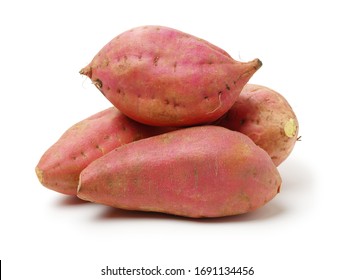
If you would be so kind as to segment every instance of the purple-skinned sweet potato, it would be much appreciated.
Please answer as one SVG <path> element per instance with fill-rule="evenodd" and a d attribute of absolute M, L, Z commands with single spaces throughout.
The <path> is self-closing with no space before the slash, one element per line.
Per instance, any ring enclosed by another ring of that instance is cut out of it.
<path fill-rule="evenodd" d="M 129 210 L 152 211 L 197 218 L 202 217 L 219 217 L 240 214 L 255 210 L 268 202 L 279 192 L 281 184 L 281 177 L 268 154 L 245 135 L 222 127 L 206 125 L 185 128 L 144 139 L 122 146 L 97 159 L 89 165 L 81 172 L 77 196 L 84 200 Z"/>
<path fill-rule="evenodd" d="M 244 87 L 239 97 L 232 107 L 216 124 L 232 130 L 238 131 L 248 136 L 258 145 L 262 148 L 269 154 L 276 166 L 278 166 L 287 158 L 294 148 L 298 136 L 299 124 L 296 116 L 291 106 L 284 96 L 270 88 L 261 85 L 247 84 Z"/>
<path fill-rule="evenodd" d="M 114 107 L 102 111 L 86 119 L 79 122 L 71 127 L 61 136 L 59 140 L 50 147 L 43 155 L 35 168 L 37 176 L 42 185 L 48 188 L 61 193 L 71 195 L 76 195 L 80 172 L 90 163 L 103 155 L 120 146 L 143 138 L 169 131 L 172 128 L 152 127 L 135 122 L 124 115 Z"/>
<path fill-rule="evenodd" d="M 248 62 L 240 62 L 233 59 L 228 53 L 216 46 L 202 39 L 171 28 L 160 26 L 142 26 L 127 31 L 117 36 L 102 48 L 89 64 L 79 72 L 89 77 L 96 86 L 113 105 L 129 117 L 139 122 L 156 126 L 188 126 L 213 122 L 219 118 L 231 108 L 243 87 L 262 64 L 258 58 Z"/>

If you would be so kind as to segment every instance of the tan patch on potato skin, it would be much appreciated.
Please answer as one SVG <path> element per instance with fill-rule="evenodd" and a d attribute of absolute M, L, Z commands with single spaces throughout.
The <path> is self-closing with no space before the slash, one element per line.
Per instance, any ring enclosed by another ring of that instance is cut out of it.
<path fill-rule="evenodd" d="M 45 183 L 44 182 L 43 179 L 43 171 L 37 166 L 35 169 L 35 170 L 37 177 L 41 184 Z"/>
<path fill-rule="evenodd" d="M 290 138 L 295 137 L 296 135 L 297 130 L 297 126 L 294 119 L 292 118 L 291 118 L 285 123 L 284 127 L 284 131 L 286 136 Z"/>

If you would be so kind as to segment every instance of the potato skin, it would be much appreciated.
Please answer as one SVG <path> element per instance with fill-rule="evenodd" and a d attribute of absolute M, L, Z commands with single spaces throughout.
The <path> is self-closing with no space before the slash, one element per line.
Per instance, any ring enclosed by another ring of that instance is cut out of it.
<path fill-rule="evenodd" d="M 297 140 L 299 128 L 299 124 L 296 116 L 292 108 L 284 96 L 270 88 L 261 85 L 251 84 L 246 84 L 239 97 L 232 107 L 216 124 L 240 132 L 251 138 L 256 144 L 262 148 L 269 154 L 276 166 L 278 166 L 289 156 L 293 149 Z"/>
<path fill-rule="evenodd" d="M 271 200 L 279 191 L 281 184 L 281 178 L 277 169 L 266 152 L 252 142 L 250 138 L 238 132 L 215 126 L 206 125 L 181 129 L 134 142 L 120 147 L 94 161 L 81 172 L 77 196 L 82 199 L 123 209 L 160 212 L 195 218 L 206 217 L 219 217 L 240 214 L 255 210 Z"/>
<path fill-rule="evenodd" d="M 76 195 L 80 172 L 91 162 L 114 149 L 122 145 L 147 137 L 169 131 L 169 128 L 152 127 L 140 124 L 128 118 L 115 108 L 111 107 L 93 115 L 77 123 L 68 129 L 41 157 L 35 169 L 38 178 L 42 185 L 52 190 L 65 194 L 72 195 Z"/>
<path fill-rule="evenodd" d="M 243 87 L 253 75 L 263 65 L 259 59 L 247 62 L 240 62 L 233 59 L 226 52 L 204 40 L 171 28 L 160 26 L 140 26 L 122 33 L 114 38 L 102 48 L 87 66 L 82 69 L 80 73 L 89 77 L 96 86 L 113 105 L 126 115 L 139 122 L 150 125 L 159 126 L 186 126 L 209 123 L 216 120 L 230 109 Z"/>

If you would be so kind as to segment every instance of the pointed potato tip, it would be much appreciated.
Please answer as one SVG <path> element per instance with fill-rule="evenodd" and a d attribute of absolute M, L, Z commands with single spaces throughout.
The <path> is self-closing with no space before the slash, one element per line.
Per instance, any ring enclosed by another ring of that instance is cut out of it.
<path fill-rule="evenodd" d="M 80 174 L 79 179 L 79 180 L 76 191 L 76 196 L 79 198 L 83 200 L 89 201 L 90 200 L 86 198 L 84 194 L 82 194 L 82 174 Z"/>
<path fill-rule="evenodd" d="M 76 191 L 76 195 L 79 199 L 90 202 L 97 203 L 96 199 L 93 197 L 92 196 L 89 184 L 88 187 L 86 182 L 84 182 L 82 174 L 85 171 L 83 171 L 80 173 L 79 180 Z"/>
<path fill-rule="evenodd" d="M 261 69 L 262 64 L 263 64 L 261 60 L 257 58 L 252 61 L 254 63 L 254 67 L 257 71 L 260 67 Z"/>
<path fill-rule="evenodd" d="M 82 75 L 85 75 L 90 78 L 92 77 L 92 67 L 88 66 L 87 66 L 83 68 L 78 72 Z"/>
<path fill-rule="evenodd" d="M 82 181 L 81 175 L 80 173 L 79 180 L 76 192 L 76 193 L 79 198 L 78 194 L 81 188 L 81 182 L 82 184 L 81 180 Z"/>

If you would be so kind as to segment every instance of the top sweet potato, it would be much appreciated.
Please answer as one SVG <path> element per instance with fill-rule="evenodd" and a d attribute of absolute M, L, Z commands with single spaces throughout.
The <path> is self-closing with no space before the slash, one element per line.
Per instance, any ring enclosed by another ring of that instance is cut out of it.
<path fill-rule="evenodd" d="M 259 58 L 249 62 L 239 62 L 233 59 L 223 50 L 204 40 L 171 28 L 160 26 L 142 26 L 125 32 L 116 37 L 103 47 L 88 65 L 79 72 L 88 76 L 98 88 L 112 104 L 129 117 L 141 123 L 158 126 L 187 126 L 212 122 L 219 118 L 230 109 L 243 87 L 262 64 Z"/>

